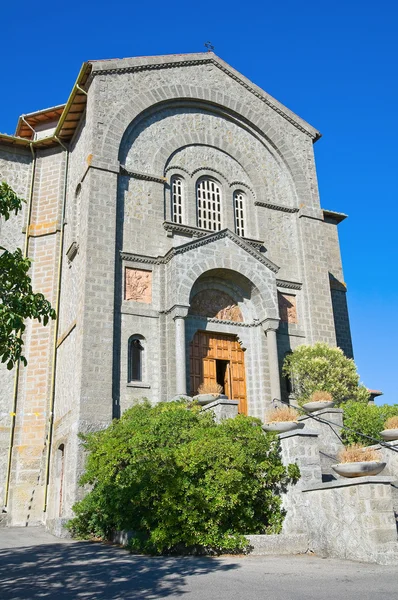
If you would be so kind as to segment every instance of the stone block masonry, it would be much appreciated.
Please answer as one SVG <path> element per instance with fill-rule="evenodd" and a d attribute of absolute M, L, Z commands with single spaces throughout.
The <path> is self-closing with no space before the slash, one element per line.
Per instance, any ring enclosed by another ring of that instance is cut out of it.
<path fill-rule="evenodd" d="M 51 322 L 45 327 L 37 321 L 28 321 L 25 339 L 25 351 L 28 362 L 27 367 L 21 367 L 18 385 L 18 410 L 16 420 L 10 486 L 9 505 L 13 507 L 10 516 L 10 524 L 20 526 L 42 522 L 45 478 L 46 450 L 46 438 L 48 430 L 50 393 L 52 372 L 53 343 L 55 323 Z M 61 192 L 64 178 L 65 158 L 61 150 L 41 152 L 37 157 L 36 170 L 33 191 L 33 203 L 29 233 L 28 255 L 32 260 L 31 276 L 33 289 L 44 294 L 54 307 L 56 302 L 57 284 L 57 265 L 60 237 Z"/>
<path fill-rule="evenodd" d="M 31 219 L 27 230 L 34 288 L 56 303 L 61 227 L 65 232 L 57 340 L 54 327 L 29 322 L 25 337 L 28 368 L 20 370 L 9 513 L 10 523 L 25 525 L 47 519 L 56 531 L 81 493 L 77 483 L 86 461 L 77 433 L 102 429 L 140 397 L 147 396 L 151 402 L 167 400 L 189 389 L 192 340 L 200 330 L 238 343 L 245 360 L 231 362 L 228 372 L 225 357 L 202 357 L 215 378 L 230 377 L 246 413 L 262 418 L 273 400 L 281 398 L 279 366 L 285 354 L 300 344 L 322 340 L 332 345 L 349 342 L 348 318 L 341 303 L 333 302 L 330 280 L 343 281 L 335 219 L 325 220 L 318 193 L 313 148 L 320 133 L 211 53 L 86 62 L 60 124 L 60 137 L 35 140 L 0 137 L 0 174 L 24 197 L 28 197 L 32 158 L 29 145 L 35 147 L 36 165 Z M 236 321 L 222 305 L 216 315 L 194 310 L 196 293 L 224 292 L 241 317 Z M 303 474 L 309 484 L 318 480 L 316 434 L 304 436 Z M 198 197 L 198 189 L 218 189 L 219 206 L 210 220 L 199 217 L 203 199 Z M 46 514 L 42 513 L 46 466 L 48 423 L 54 417 L 49 493 Z M 6 227 L 1 224 L 1 240 L 14 247 L 22 241 L 23 214 Z M 4 398 L 0 393 L 0 406 L 6 414 L 12 403 L 12 377 L 0 370 L 0 385 L 4 383 Z M 132 370 L 129 340 L 136 335 L 142 340 L 142 369 Z M 0 471 L 5 468 L 8 430 L 0 430 Z M 60 223 L 65 180 L 66 150 L 58 142 L 67 143 L 66 223 Z M 173 177 L 180 177 L 180 199 L 172 197 Z M 204 378 L 205 363 L 195 362 L 196 378 Z M 49 415 L 55 362 L 54 415 Z M 278 292 L 290 305 L 278 308 Z M 230 414 L 231 406 L 219 410 L 221 417 Z M 131 373 L 140 373 L 140 380 L 131 380 Z M 70 116 L 81 114 L 78 124 Z M 181 209 L 177 220 L 173 207 Z"/>
<path fill-rule="evenodd" d="M 290 486 L 283 498 L 283 505 L 287 512 L 283 527 L 283 536 L 306 535 L 309 548 L 322 556 L 385 564 L 398 564 L 398 549 L 397 528 L 395 515 L 396 507 L 396 497 L 394 481 L 397 477 L 395 455 L 387 456 L 387 449 L 382 457 L 388 461 L 388 476 L 360 477 L 352 479 L 340 478 L 323 483 L 322 476 L 320 448 L 329 448 L 331 441 L 325 433 L 326 429 L 320 425 L 317 431 L 309 429 L 314 423 L 307 421 L 304 429 L 280 435 L 282 454 L 284 465 L 295 461 L 301 472 L 301 477 L 297 485 Z M 336 413 L 336 421 L 340 416 Z"/>

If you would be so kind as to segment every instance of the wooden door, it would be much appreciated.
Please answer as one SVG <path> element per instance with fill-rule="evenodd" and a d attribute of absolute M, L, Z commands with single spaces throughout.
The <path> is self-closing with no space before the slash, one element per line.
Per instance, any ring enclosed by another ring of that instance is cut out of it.
<path fill-rule="evenodd" d="M 228 397 L 239 401 L 239 412 L 247 414 L 246 386 L 245 379 L 244 353 L 235 336 L 198 331 L 195 335 L 190 347 L 190 369 L 191 393 L 195 395 L 200 384 L 210 382 L 217 382 L 217 373 L 220 380 L 220 370 L 216 371 L 221 362 L 224 368 L 222 378 L 219 382 L 224 386 L 224 392 Z"/>

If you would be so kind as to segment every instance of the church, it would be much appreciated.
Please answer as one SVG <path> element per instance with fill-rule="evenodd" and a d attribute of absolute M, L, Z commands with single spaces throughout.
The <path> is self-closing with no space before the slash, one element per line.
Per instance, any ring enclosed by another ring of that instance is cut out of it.
<path fill-rule="evenodd" d="M 318 131 L 211 52 L 84 62 L 66 104 L 20 116 L 15 135 L 0 134 L 0 177 L 27 201 L 22 212 L 1 225 L 0 245 L 14 249 L 19 245 L 32 260 L 31 276 L 34 290 L 44 293 L 57 311 L 57 319 L 46 326 L 28 321 L 24 339 L 28 366 L 0 372 L 0 492 L 3 498 L 3 521 L 10 525 L 45 524 L 55 533 L 71 514 L 71 506 L 82 495 L 77 482 L 84 469 L 84 455 L 78 434 L 103 428 L 141 397 L 157 402 L 197 393 L 200 384 L 219 384 L 228 398 L 239 401 L 239 411 L 262 419 L 274 399 L 289 401 L 289 383 L 280 375 L 284 357 L 298 345 L 320 341 L 339 346 L 352 358 L 352 347 L 337 228 L 346 215 L 321 207 L 312 145 L 321 137 Z"/>

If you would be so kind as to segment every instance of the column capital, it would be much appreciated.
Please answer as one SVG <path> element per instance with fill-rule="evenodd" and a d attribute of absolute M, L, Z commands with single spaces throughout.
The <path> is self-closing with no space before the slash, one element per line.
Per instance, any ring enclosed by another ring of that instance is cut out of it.
<path fill-rule="evenodd" d="M 262 322 L 261 324 L 265 333 L 269 331 L 277 331 L 279 327 L 280 321 L 280 319 L 268 318 L 263 321 Z"/>
<path fill-rule="evenodd" d="M 189 306 L 183 305 L 174 305 L 170 311 L 172 316 L 173 320 L 179 319 L 183 319 L 187 316 L 189 308 Z"/>

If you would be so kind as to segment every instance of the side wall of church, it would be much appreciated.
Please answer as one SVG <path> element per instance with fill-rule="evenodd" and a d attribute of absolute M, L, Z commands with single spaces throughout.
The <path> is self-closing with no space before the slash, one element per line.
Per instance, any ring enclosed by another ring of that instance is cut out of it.
<path fill-rule="evenodd" d="M 47 515 L 47 526 L 53 529 L 53 519 L 71 517 L 71 507 L 78 498 L 78 479 L 83 469 L 81 446 L 78 439 L 81 396 L 83 325 L 84 317 L 86 260 L 85 256 L 88 223 L 89 189 L 90 176 L 87 172 L 90 159 L 90 127 L 86 123 L 86 113 L 69 147 L 69 157 L 61 284 L 61 296 L 57 345 L 57 365 L 55 386 L 54 425 L 51 464 L 51 474 Z M 63 479 L 62 494 L 59 488 L 59 473 L 62 460 Z"/>
<path fill-rule="evenodd" d="M 5 486 L 10 436 L 10 428 L 12 420 L 14 380 L 16 371 L 9 371 L 4 364 L 0 362 L 0 504 L 4 505 Z M 0 148 L 0 182 L 7 182 L 21 198 L 28 200 L 29 195 L 32 157 L 30 151 L 8 147 L 3 144 Z M 12 214 L 6 223 L 2 217 L 0 221 L 0 245 L 13 252 L 18 247 L 23 249 L 25 238 L 23 231 L 26 220 L 27 205 L 24 204 L 23 209 L 16 215 Z"/>
<path fill-rule="evenodd" d="M 51 321 L 46 327 L 36 321 L 27 320 L 24 336 L 24 350 L 28 363 L 27 367 L 21 367 L 19 372 L 17 405 L 13 451 L 11 467 L 11 484 L 9 501 L 11 524 L 22 525 L 41 522 L 44 500 L 47 439 L 49 421 L 52 383 L 52 363 L 54 346 L 55 322 Z M 35 172 L 33 187 L 32 206 L 29 230 L 28 256 L 32 259 L 31 275 L 33 291 L 43 293 L 53 306 L 56 307 L 57 287 L 57 270 L 60 242 L 61 218 L 61 203 L 65 172 L 65 157 L 61 148 L 36 151 Z"/>

